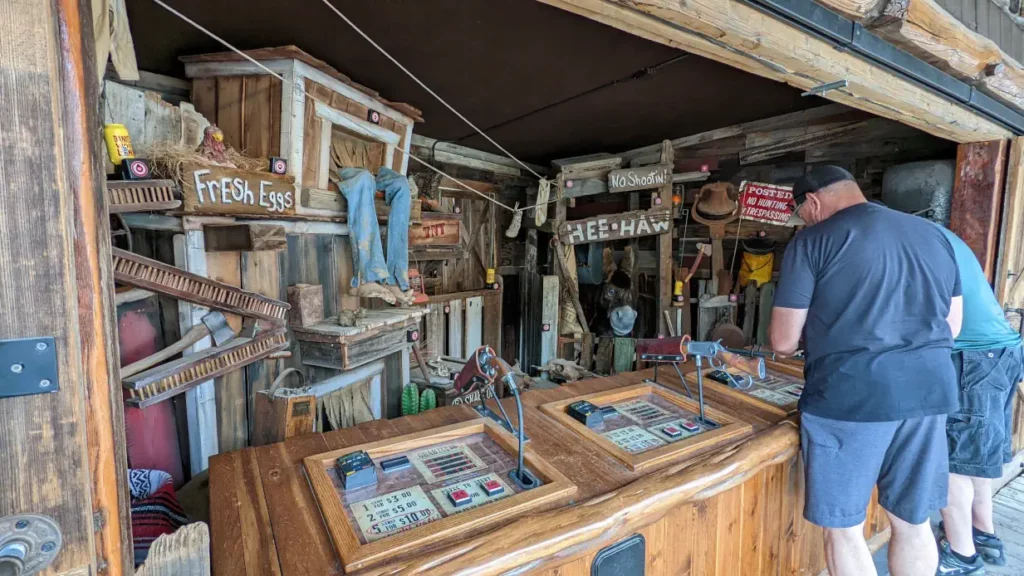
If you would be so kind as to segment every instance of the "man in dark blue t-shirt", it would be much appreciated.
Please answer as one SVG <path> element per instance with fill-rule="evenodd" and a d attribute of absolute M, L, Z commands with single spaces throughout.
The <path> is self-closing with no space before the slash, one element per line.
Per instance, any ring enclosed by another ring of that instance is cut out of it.
<path fill-rule="evenodd" d="M 890 569 L 895 576 L 934 574 L 939 558 L 927 520 L 930 513 L 946 505 L 948 466 L 945 426 L 946 415 L 957 410 L 958 396 L 955 371 L 949 357 L 961 318 L 960 282 L 953 249 L 940 230 L 928 221 L 868 203 L 850 173 L 835 166 L 811 168 L 794 186 L 795 215 L 810 226 L 797 233 L 786 249 L 775 299 L 770 332 L 773 349 L 782 354 L 793 354 L 804 337 L 806 387 L 800 401 L 802 446 L 806 479 L 805 518 L 825 528 L 826 557 L 831 576 L 859 576 L 876 573 L 862 532 L 866 508 L 875 485 L 891 523 Z"/>

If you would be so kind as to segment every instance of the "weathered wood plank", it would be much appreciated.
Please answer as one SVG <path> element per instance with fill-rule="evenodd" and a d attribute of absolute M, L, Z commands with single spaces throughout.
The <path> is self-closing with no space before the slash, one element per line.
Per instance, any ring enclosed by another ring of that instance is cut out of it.
<path fill-rule="evenodd" d="M 558 357 L 559 314 L 560 310 L 559 303 L 560 289 L 558 276 L 541 276 L 540 318 L 541 326 L 528 326 L 523 329 L 535 331 L 539 328 L 541 329 L 540 340 L 540 350 L 539 365 L 544 365 L 549 361 Z"/>
<path fill-rule="evenodd" d="M 278 299 L 286 298 L 286 288 L 282 280 L 283 261 L 285 257 L 284 252 L 261 251 L 263 252 L 243 252 L 241 256 L 241 283 L 243 289 L 268 297 Z M 255 414 L 255 393 L 269 388 L 280 371 L 279 360 L 263 360 L 249 365 L 245 368 L 248 388 L 248 414 Z M 250 433 L 255 422 L 249 421 Z"/>
<path fill-rule="evenodd" d="M 279 225 L 251 223 L 246 224 L 222 226 L 218 225 L 204 227 L 204 233 L 206 237 L 206 251 L 211 252 L 225 251 L 230 252 L 251 251 L 275 251 L 284 250 L 287 246 L 285 227 Z"/>
<path fill-rule="evenodd" d="M 238 76 L 217 77 L 216 82 L 218 96 L 217 101 L 217 126 L 223 131 L 225 143 L 236 149 L 242 149 L 243 137 L 243 112 L 244 88 L 243 77 Z"/>
<path fill-rule="evenodd" d="M 1018 137 L 1013 140 L 1008 159 L 1007 179 L 1004 203 L 1002 210 L 1004 217 L 1001 233 L 1000 247 L 998 251 L 998 271 L 994 282 L 997 299 L 1004 307 L 1015 308 L 1022 307 L 1024 296 L 1021 292 L 1024 284 L 1019 280 L 1024 272 L 1024 138 Z"/>
<path fill-rule="evenodd" d="M 218 434 L 218 444 L 221 452 L 229 452 L 243 448 L 248 445 L 248 431 L 247 394 L 244 369 L 239 368 L 215 379 Z M 207 253 L 207 274 L 213 280 L 237 287 L 241 286 L 240 252 Z M 242 329 L 242 317 L 232 314 L 225 314 L 228 323 L 236 333 Z"/>
<path fill-rule="evenodd" d="M 110 576 L 132 572 L 132 548 L 127 497 L 127 463 L 121 398 L 115 386 L 118 365 L 112 283 L 109 266 L 110 235 L 103 191 L 103 159 L 94 152 L 101 149 L 96 53 L 89 9 L 77 1 L 63 0 L 45 4 L 16 2 L 0 7 L 0 90 L 6 103 L 0 111 L 0 125 L 19 128 L 0 142 L 5 173 L 0 192 L 0 269 L 27 271 L 0 279 L 1 339 L 52 334 L 56 338 L 61 391 L 57 394 L 5 399 L 0 410 L 0 452 L 9 457 L 0 477 L 0 515 L 31 512 L 49 515 L 61 526 L 64 545 L 51 571 L 94 572 L 104 563 Z M 105 521 L 98 527 L 90 520 L 101 512 Z M 39 478 L 61 478 L 60 483 L 39 482 Z M 39 201 L 25 203 L 26 194 Z"/>
<path fill-rule="evenodd" d="M 475 297 L 466 299 L 465 350 L 467 356 L 480 347 L 483 343 L 483 305 L 484 301 L 482 297 Z"/>
<path fill-rule="evenodd" d="M 463 335 L 465 330 L 464 300 L 452 300 L 446 307 L 448 311 L 448 326 L 447 351 L 448 355 L 457 358 L 464 358 L 464 354 L 468 352 L 464 347 Z"/>
<path fill-rule="evenodd" d="M 994 278 L 998 230 L 1003 200 L 1003 182 L 1005 173 L 1007 141 L 999 140 L 985 143 L 962 144 L 957 151 L 957 168 L 951 208 L 950 229 L 966 242 L 978 258 L 989 280 Z"/>

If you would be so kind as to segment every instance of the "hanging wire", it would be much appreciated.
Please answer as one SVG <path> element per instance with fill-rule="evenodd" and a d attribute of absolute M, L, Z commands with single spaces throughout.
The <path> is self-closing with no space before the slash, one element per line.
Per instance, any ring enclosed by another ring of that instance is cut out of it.
<path fill-rule="evenodd" d="M 734 248 L 729 271 L 730 276 L 735 268 L 735 262 L 740 242 L 740 231 L 743 218 L 742 215 L 742 193 L 737 200 L 739 205 L 740 215 L 737 221 L 737 229 L 734 244 Z"/>
<path fill-rule="evenodd" d="M 517 158 L 469 120 L 429 87 L 370 37 L 328 0 L 321 0 L 355 31 L 413 80 L 454 114 L 503 153 L 510 159 L 517 163 L 540 180 L 544 178 L 523 162 Z"/>
<path fill-rule="evenodd" d="M 283 77 L 215 34 L 167 4 L 162 0 L 152 0 L 152 1 L 245 59 L 283 83 L 287 82 Z M 471 187 L 463 182 L 399 147 L 395 147 L 396 150 L 438 174 L 449 179 L 462 187 L 486 200 L 511 212 L 522 211 L 533 207 L 518 209 L 513 208 Z M 326 106 L 332 105 L 308 93 L 299 86 L 292 86 L 307 97 Z M 373 140 L 374 135 L 353 126 L 347 127 Z M 537 174 L 524 165 L 530 172 L 540 178 Z M 517 162 L 522 163 L 514 158 L 511 158 Z"/>

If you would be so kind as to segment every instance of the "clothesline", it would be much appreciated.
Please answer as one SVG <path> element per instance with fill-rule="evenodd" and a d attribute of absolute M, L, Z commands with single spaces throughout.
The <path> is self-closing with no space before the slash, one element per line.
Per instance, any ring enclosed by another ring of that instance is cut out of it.
<path fill-rule="evenodd" d="M 155 3 L 250 62 L 268 74 L 285 84 L 285 79 L 280 75 L 196 22 L 161 0 L 152 0 Z M 513 208 L 475 189 L 424 160 L 403 149 L 396 147 L 398 151 L 427 168 L 459 185 L 463 188 L 500 207 L 513 213 L 522 212 L 536 208 L 538 206 L 531 206 L 523 208 Z M 303 95 L 326 106 L 332 105 L 303 90 L 300 86 L 295 86 Z M 365 137 L 374 138 L 372 134 L 364 131 L 357 127 L 351 126 L 349 128 Z M 525 164 L 505 152 L 513 160 L 521 164 L 532 174 L 543 180 L 544 178 L 537 174 Z M 383 52 L 381 48 L 374 43 L 360 29 L 355 28 L 361 35 Z M 504 152 L 503 148 L 481 132 L 489 141 Z M 468 123 L 475 129 L 480 131 L 461 115 L 453 110 L 458 116 Z M 385 52 L 388 57 L 402 68 L 406 73 L 411 74 Z M 436 97 L 441 98 L 420 83 L 423 87 Z M 447 106 L 451 109 L 449 105 L 442 101 Z"/>
<path fill-rule="evenodd" d="M 328 0 L 321 0 L 355 31 L 404 72 L 413 80 L 459 118 L 503 153 L 510 159 L 516 162 L 538 179 L 545 179 L 525 163 L 517 158 L 469 120 L 429 87 L 370 37 Z"/>

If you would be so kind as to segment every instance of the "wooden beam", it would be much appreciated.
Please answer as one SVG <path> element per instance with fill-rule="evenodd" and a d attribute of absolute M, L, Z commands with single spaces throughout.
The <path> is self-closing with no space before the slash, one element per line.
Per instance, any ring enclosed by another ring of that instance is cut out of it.
<path fill-rule="evenodd" d="M 0 267 L 31 272 L 0 281 L 0 299 L 21 310 L 15 312 L 0 304 L 0 338 L 49 334 L 56 337 L 63 389 L 55 394 L 2 400 L 9 412 L 0 409 L 0 452 L 8 456 L 11 469 L 0 473 L 0 515 L 35 511 L 53 517 L 60 525 L 64 544 L 56 564 L 50 567 L 56 572 L 102 572 L 107 576 L 133 573 L 133 549 L 131 535 L 123 404 L 117 381 L 119 366 L 113 285 L 108 263 L 111 249 L 108 210 L 104 198 L 104 165 L 99 153 L 100 101 L 91 13 L 86 2 L 60 0 L 49 4 L 18 3 L 0 19 L 0 51 L 0 69 L 4 70 L 0 93 L 10 96 L 0 113 L 0 125 L 22 127 L 0 144 L 0 156 L 6 157 L 4 182 L 0 184 L 0 227 L 12 236 L 28 232 L 19 238 L 0 239 Z M 25 150 L 47 151 L 60 135 L 52 160 Z M 39 486 L 39 474 L 61 479 L 57 485 Z M 55 299 L 71 308 L 63 311 L 45 305 Z M 50 293 L 30 297 L 25 292 L 38 290 Z M 25 202 L 26 197 L 38 198 L 38 202 Z"/>
<path fill-rule="evenodd" d="M 0 126 L 6 127 L 0 146 L 4 175 L 0 182 L 0 296 L 0 340 L 47 336 L 54 337 L 53 358 L 57 379 L 50 393 L 0 398 L 0 451 L 5 461 L 0 471 L 0 517 L 17 514 L 45 514 L 58 524 L 63 542 L 54 562 L 44 571 L 51 574 L 96 574 L 102 562 L 108 575 L 132 573 L 123 417 L 119 393 L 110 388 L 118 368 L 113 296 L 109 264 L 109 230 L 100 157 L 97 75 L 89 4 L 71 0 L 49 2 L 7 2 L 0 7 L 0 91 L 5 102 L 0 108 Z M 94 524 L 95 514 L 102 514 L 103 525 Z M 5 365 L 5 381 L 13 375 Z M 4 569 L 18 571 L 9 561 Z"/>
<path fill-rule="evenodd" d="M 853 54 L 835 50 L 831 44 L 796 28 L 739 0 L 695 0 L 683 3 L 673 0 L 538 0 L 544 3 L 576 13 L 638 36 L 718 61 L 757 75 L 785 83 L 803 90 L 831 82 L 847 79 L 847 87 L 826 92 L 824 98 L 910 125 L 936 136 L 962 143 L 1008 138 L 1011 132 L 970 110 Z"/>
<path fill-rule="evenodd" d="M 966 242 L 978 258 L 990 283 L 994 275 L 1000 214 L 1002 208 L 1007 144 L 1006 139 L 988 142 L 960 145 L 957 154 L 957 164 L 951 209 L 950 229 Z"/>
<path fill-rule="evenodd" d="M 673 221 L 670 216 L 669 222 L 670 232 L 658 236 L 657 255 L 659 264 L 658 279 L 657 305 L 658 317 L 656 323 L 659 327 L 658 335 L 668 336 L 671 332 L 665 320 L 665 311 L 671 311 L 673 275 L 673 235 L 671 231 Z M 672 194 L 673 186 L 671 178 L 656 191 L 663 207 L 672 207 Z M 674 149 L 671 141 L 665 140 L 662 144 L 662 148 L 660 160 L 661 165 L 674 166 Z"/>
<path fill-rule="evenodd" d="M 1024 67 L 1000 49 L 994 41 L 972 30 L 945 10 L 934 0 L 816 0 L 820 4 L 860 24 L 904 50 L 969 84 L 975 85 L 987 94 L 1019 108 L 1024 106 Z"/>

